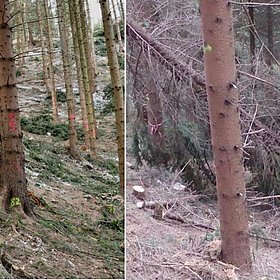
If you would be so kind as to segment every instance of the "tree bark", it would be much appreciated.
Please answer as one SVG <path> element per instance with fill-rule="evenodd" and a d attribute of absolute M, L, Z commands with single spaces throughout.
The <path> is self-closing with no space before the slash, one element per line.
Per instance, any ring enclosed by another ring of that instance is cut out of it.
<path fill-rule="evenodd" d="M 111 16 L 109 5 L 109 0 L 100 0 L 100 4 L 102 13 L 102 17 L 106 42 L 108 61 L 110 69 L 111 80 L 112 84 L 114 101 L 117 131 L 118 152 L 119 166 L 120 188 L 120 192 L 124 197 L 124 186 L 125 182 L 124 165 L 124 121 L 123 98 L 123 92 L 120 71 L 116 49 L 116 44 L 114 40 L 113 22 Z"/>
<path fill-rule="evenodd" d="M 59 27 L 61 47 L 62 58 L 63 64 L 63 68 L 65 84 L 67 100 L 68 119 L 69 123 L 69 139 L 70 153 L 72 157 L 76 159 L 80 159 L 80 155 L 77 146 L 78 139 L 77 138 L 76 122 L 75 101 L 74 99 L 72 83 L 70 67 L 70 61 L 67 53 L 69 41 L 68 35 L 68 31 L 65 20 L 64 13 L 66 9 L 64 2 L 64 0 L 57 0 L 57 11 L 59 19 L 58 23 Z"/>
<path fill-rule="evenodd" d="M 240 120 L 238 102 L 239 95 L 237 90 L 236 79 L 233 25 L 231 2 L 222 0 L 200 0 L 200 6 L 204 44 L 204 52 L 207 93 L 208 98 L 212 145 L 216 170 L 218 201 L 220 217 L 220 223 L 222 243 L 222 257 L 224 261 L 232 264 L 238 267 L 243 271 L 250 271 L 251 267 L 249 237 L 248 222 L 246 204 L 246 196 L 241 137 L 241 130 L 239 124 Z"/>
<path fill-rule="evenodd" d="M 116 31 L 118 42 L 119 48 L 119 52 L 123 52 L 124 47 L 123 46 L 121 35 L 120 29 L 120 25 L 118 19 L 116 11 L 116 9 L 115 5 L 114 0 L 111 0 L 112 6 L 114 17 L 114 23 Z"/>
<path fill-rule="evenodd" d="M 248 7 L 249 20 L 250 20 L 249 24 L 250 26 L 249 31 L 250 29 L 250 48 L 251 60 L 253 63 L 255 56 L 256 45 L 255 40 L 255 32 L 254 30 L 255 26 L 254 11 L 254 7 Z"/>
<path fill-rule="evenodd" d="M 56 123 L 58 122 L 57 100 L 56 89 L 54 76 L 53 59 L 52 35 L 49 19 L 48 0 L 43 0 L 43 7 L 45 20 L 45 24 L 46 32 L 45 32 L 48 50 L 48 77 L 52 100 L 52 110 L 53 122 Z"/>
<path fill-rule="evenodd" d="M 81 66 L 82 78 L 84 89 L 86 106 L 88 126 L 90 141 L 90 147 L 91 153 L 94 158 L 96 157 L 96 140 L 95 135 L 94 118 L 94 112 L 92 100 L 92 96 L 89 77 L 88 74 L 88 65 L 86 60 L 86 56 L 83 37 L 81 21 L 81 16 L 78 3 L 78 0 L 68 0 L 71 22 L 75 23 L 75 30 L 76 30 L 79 49 L 80 60 Z"/>
<path fill-rule="evenodd" d="M 47 92 L 51 92 L 50 90 L 49 81 L 47 73 L 48 73 L 47 64 L 47 59 L 45 48 L 45 40 L 43 27 L 42 20 L 42 14 L 41 9 L 40 0 L 36 0 L 36 10 L 38 19 L 38 23 L 40 35 L 41 49 L 42 55 L 43 73 L 44 82 L 47 90 Z"/>
<path fill-rule="evenodd" d="M 1 55 L 0 64 L 0 146 L 0 187 L 2 198 L 2 208 L 6 211 L 12 210 L 10 208 L 19 209 L 21 213 L 31 214 L 31 208 L 28 204 L 27 191 L 27 183 L 24 165 L 24 154 L 22 140 L 22 134 L 20 126 L 20 121 L 17 90 L 16 85 L 15 63 L 12 51 L 12 36 L 11 29 L 9 25 L 10 20 L 9 7 L 9 0 L 0 0 L 0 19 L 1 23 L 0 34 L 0 51 Z"/>
<path fill-rule="evenodd" d="M 93 96 L 95 94 L 96 90 L 95 73 L 93 61 L 93 55 L 92 51 L 93 49 L 91 45 L 93 41 L 89 39 L 90 34 L 90 30 L 87 19 L 87 15 L 86 13 L 84 0 L 79 0 L 79 18 L 81 26 L 81 31 L 83 39 L 82 44 L 83 42 L 85 54 L 87 67 L 88 76 L 90 89 L 90 96 L 89 94 L 90 101 L 92 108 L 92 119 L 94 128 L 92 132 L 93 132 L 93 136 L 96 140 L 97 136 L 97 125 L 95 113 L 94 99 Z"/>
<path fill-rule="evenodd" d="M 272 8 L 271 6 L 267 6 L 267 36 L 268 48 L 271 53 L 274 54 L 274 50 L 273 33 L 273 13 Z M 273 58 L 269 52 L 267 54 L 267 63 L 270 67 L 272 64 Z"/>

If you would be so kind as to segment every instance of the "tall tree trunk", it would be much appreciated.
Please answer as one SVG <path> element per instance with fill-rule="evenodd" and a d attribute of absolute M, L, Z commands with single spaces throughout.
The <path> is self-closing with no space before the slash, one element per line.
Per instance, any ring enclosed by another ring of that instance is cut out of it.
<path fill-rule="evenodd" d="M 31 22 L 31 18 L 30 16 L 32 13 L 30 2 L 30 0 L 23 0 L 25 1 L 26 9 L 26 15 L 29 15 L 27 16 L 26 16 L 28 31 L 28 43 L 30 47 L 35 46 L 35 42 L 33 36 L 33 23 Z"/>
<path fill-rule="evenodd" d="M 114 0 L 111 0 L 112 4 L 112 6 L 114 17 L 114 23 L 117 35 L 118 43 L 119 47 L 119 51 L 122 52 L 124 48 L 123 45 L 121 36 L 120 27 L 116 11 L 116 9 L 115 5 Z"/>
<path fill-rule="evenodd" d="M 251 60 L 253 63 L 255 56 L 256 45 L 255 40 L 255 26 L 254 11 L 254 7 L 248 7 L 249 18 L 250 32 L 250 50 Z"/>
<path fill-rule="evenodd" d="M 82 76 L 83 83 L 85 96 L 88 125 L 90 141 L 90 148 L 92 156 L 96 158 L 96 143 L 94 123 L 94 113 L 92 100 L 92 96 L 88 74 L 88 67 L 87 63 L 82 30 L 81 23 L 79 7 L 77 0 L 68 0 L 69 7 L 71 20 L 75 25 L 75 29 L 77 34 L 77 38 L 78 42 L 80 59 Z"/>
<path fill-rule="evenodd" d="M 222 245 L 222 257 L 224 261 L 232 264 L 244 271 L 251 270 L 250 250 L 249 239 L 248 221 L 246 205 L 246 194 L 243 161 L 243 153 L 241 139 L 241 132 L 239 124 L 240 120 L 238 102 L 239 95 L 237 89 L 236 78 L 233 25 L 231 2 L 222 0 L 200 0 L 200 6 L 202 25 L 204 40 L 205 64 L 206 81 L 210 120 L 212 145 L 216 170 L 218 201 L 220 216 L 220 222 Z"/>
<path fill-rule="evenodd" d="M 273 33 L 273 13 L 272 8 L 271 6 L 267 6 L 267 36 L 268 48 L 271 53 L 274 54 L 274 50 Z M 268 51 L 267 58 L 267 63 L 270 67 L 271 66 L 273 59 L 273 58 L 269 52 Z"/>
<path fill-rule="evenodd" d="M 117 130 L 118 152 L 119 165 L 120 187 L 120 192 L 124 197 L 124 186 L 125 182 L 124 165 L 124 121 L 123 98 L 123 93 L 121 79 L 120 71 L 114 38 L 113 24 L 109 7 L 109 0 L 100 0 L 100 4 L 102 13 L 102 17 L 106 42 L 108 61 L 110 69 L 111 80 L 112 84 L 114 100 L 116 121 Z"/>
<path fill-rule="evenodd" d="M 25 54 L 28 50 L 28 43 L 27 34 L 26 29 L 27 31 L 26 24 L 26 6 L 24 1 L 22 0 L 18 0 L 20 1 L 21 11 L 21 18 L 22 24 L 23 36 L 21 37 L 22 51 L 22 55 L 20 61 L 20 65 L 23 65 L 25 62 Z"/>
<path fill-rule="evenodd" d="M 92 60 L 93 56 L 91 44 L 92 44 L 92 39 L 91 41 L 89 37 L 90 33 L 90 29 L 87 20 L 87 13 L 86 15 L 84 0 L 78 0 L 79 2 L 79 8 L 80 14 L 79 18 L 81 26 L 81 31 L 83 39 L 82 44 L 83 42 L 85 54 L 87 67 L 90 90 L 90 93 L 89 98 L 91 99 L 90 101 L 92 108 L 92 115 L 94 128 L 92 132 L 93 132 L 93 136 L 96 140 L 97 130 L 97 125 L 95 113 L 95 109 L 93 95 L 94 95 L 96 91 L 95 74 L 94 65 L 92 64 Z"/>
<path fill-rule="evenodd" d="M 77 133 L 75 121 L 76 117 L 75 108 L 75 102 L 73 92 L 72 81 L 71 77 L 70 64 L 68 53 L 68 43 L 69 45 L 68 31 L 65 20 L 64 13 L 66 9 L 64 2 L 64 0 L 57 0 L 57 11 L 59 19 L 58 23 L 59 27 L 61 47 L 63 66 L 65 84 L 67 100 L 68 117 L 69 123 L 69 132 L 70 152 L 71 156 L 77 159 L 81 158 L 80 157 L 77 146 Z"/>
<path fill-rule="evenodd" d="M 117 0 L 117 4 L 120 14 L 122 21 L 123 22 L 124 22 L 124 18 L 125 18 L 124 14 L 124 10 L 123 1 L 121 0 Z"/>
<path fill-rule="evenodd" d="M 78 36 L 76 28 L 75 20 L 73 12 L 69 11 L 70 15 L 70 22 L 71 26 L 72 36 L 74 50 L 75 56 L 74 54 L 76 66 L 76 72 L 79 90 L 81 107 L 82 117 L 83 129 L 84 133 L 85 143 L 86 149 L 90 149 L 90 138 L 88 120 L 87 115 L 87 111 L 85 95 L 84 86 L 82 76 L 81 62 L 79 48 Z"/>
<path fill-rule="evenodd" d="M 90 47 L 90 52 L 92 56 L 91 62 L 92 64 L 93 72 L 96 74 L 94 75 L 98 75 L 98 71 L 97 66 L 95 59 L 94 39 L 93 32 L 91 17 L 89 5 L 89 0 L 86 0 L 86 10 L 88 22 L 89 38 L 90 42 L 91 40 Z"/>
<path fill-rule="evenodd" d="M 45 21 L 45 25 L 46 31 L 45 33 L 47 42 L 48 52 L 48 72 L 49 84 L 51 92 L 52 102 L 52 110 L 53 122 L 56 123 L 58 122 L 57 100 L 56 89 L 54 76 L 53 57 L 53 53 L 52 40 L 53 42 L 51 28 L 49 19 L 49 15 L 48 0 L 43 0 L 43 5 Z"/>
<path fill-rule="evenodd" d="M 47 91 L 47 92 L 51 92 L 50 90 L 49 81 L 47 73 L 48 72 L 47 63 L 47 59 L 45 48 L 45 38 L 44 33 L 42 20 L 41 5 L 40 0 L 36 0 L 36 9 L 38 20 L 39 29 L 41 46 L 42 57 L 43 69 L 43 73 L 44 81 Z"/>
<path fill-rule="evenodd" d="M 9 7 L 9 0 L 0 0 L 0 19 L 1 23 L 0 34 L 0 51 L 1 55 L 0 64 L 0 146 L 1 144 L 0 153 L 0 187 L 2 198 L 2 208 L 6 211 L 16 207 L 22 213 L 30 214 L 31 211 L 26 194 L 27 190 L 27 183 L 24 165 L 24 156 L 22 140 L 23 133 L 21 133 L 18 100 L 16 84 L 15 65 L 14 57 L 12 51 L 12 38 L 11 29 L 9 25 L 10 20 Z"/>

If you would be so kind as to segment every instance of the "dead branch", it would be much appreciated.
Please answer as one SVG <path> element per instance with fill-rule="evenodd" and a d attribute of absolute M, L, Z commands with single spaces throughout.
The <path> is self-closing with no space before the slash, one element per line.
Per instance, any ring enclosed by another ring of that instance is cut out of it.
<path fill-rule="evenodd" d="M 173 73 L 177 76 L 177 79 L 184 79 L 187 77 L 192 77 L 196 84 L 201 85 L 199 86 L 205 87 L 205 82 L 204 78 L 200 75 L 189 71 L 184 63 L 180 62 L 174 54 L 169 50 L 161 44 L 141 27 L 137 25 L 137 23 L 131 20 L 127 20 L 127 35 L 133 38 L 137 43 L 143 47 L 145 51 L 149 50 L 151 55 L 156 58 L 162 63 Z"/>

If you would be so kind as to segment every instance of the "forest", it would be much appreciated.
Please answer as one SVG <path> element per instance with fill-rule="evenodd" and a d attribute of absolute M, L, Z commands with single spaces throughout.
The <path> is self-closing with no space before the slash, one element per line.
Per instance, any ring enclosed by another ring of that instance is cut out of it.
<path fill-rule="evenodd" d="M 127 279 L 275 279 L 280 279 L 278 264 L 280 237 L 279 202 L 280 194 L 279 103 L 280 43 L 279 21 L 280 3 L 272 0 L 238 1 L 206 0 L 194 1 L 173 0 L 169 1 L 143 0 L 139 1 L 127 0 L 126 21 L 126 158 L 127 163 L 126 182 L 126 273 Z"/>
<path fill-rule="evenodd" d="M 5 279 L 106 279 L 124 278 L 124 84 L 124 2 L 119 0 L 101 0 L 94 6 L 92 0 L 0 0 L 0 145 L 0 206 L 0 278 Z M 93 19 L 94 9 L 100 9 L 100 20 Z"/>

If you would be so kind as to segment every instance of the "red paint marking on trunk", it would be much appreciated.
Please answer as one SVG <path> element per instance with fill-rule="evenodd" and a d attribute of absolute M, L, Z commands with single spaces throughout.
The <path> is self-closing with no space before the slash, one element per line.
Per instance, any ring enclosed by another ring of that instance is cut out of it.
<path fill-rule="evenodd" d="M 88 130 L 88 122 L 84 121 L 83 123 L 83 127 L 87 130 Z"/>
<path fill-rule="evenodd" d="M 9 121 L 8 122 L 9 129 L 13 131 L 16 131 L 17 129 L 15 114 L 13 113 L 9 113 L 8 116 Z"/>
<path fill-rule="evenodd" d="M 71 121 L 75 121 L 75 114 L 70 114 L 69 119 Z"/>

